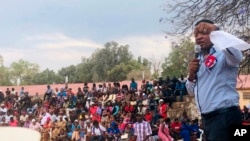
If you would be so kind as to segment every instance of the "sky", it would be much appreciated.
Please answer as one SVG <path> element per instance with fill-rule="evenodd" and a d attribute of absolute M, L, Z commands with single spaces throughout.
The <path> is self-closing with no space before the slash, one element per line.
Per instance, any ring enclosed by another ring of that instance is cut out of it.
<path fill-rule="evenodd" d="M 99 48 L 103 48 L 105 43 L 112 41 L 118 42 L 121 45 L 130 45 L 129 49 L 135 57 L 141 56 L 149 59 L 154 58 L 160 60 L 167 56 L 171 49 L 171 42 L 164 31 L 171 26 L 159 22 L 159 18 L 166 16 L 162 7 L 166 2 L 166 0 L 34 0 L 0 0 L 0 53 L 3 57 L 5 66 L 9 67 L 11 63 L 16 62 L 21 59 L 38 64 L 41 71 L 47 68 L 57 71 L 63 67 L 71 65 L 76 65 L 80 63 L 82 57 L 90 57 L 93 52 Z"/>

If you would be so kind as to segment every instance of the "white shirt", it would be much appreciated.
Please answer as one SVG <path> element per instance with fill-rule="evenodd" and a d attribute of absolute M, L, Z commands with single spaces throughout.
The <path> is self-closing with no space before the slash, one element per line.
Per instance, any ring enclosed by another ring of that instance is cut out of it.
<path fill-rule="evenodd" d="M 6 122 L 9 123 L 10 119 L 10 117 L 14 117 L 11 115 L 5 115 Z"/>
<path fill-rule="evenodd" d="M 4 107 L 3 109 L 1 106 L 0 111 L 5 113 L 6 115 L 7 111 L 7 108 Z"/>
<path fill-rule="evenodd" d="M 93 125 L 92 130 L 92 134 L 98 135 L 98 136 L 103 134 L 103 132 L 106 132 L 106 128 L 101 125 L 99 125 L 99 128 L 95 128 Z"/>
<path fill-rule="evenodd" d="M 41 120 L 41 125 L 45 125 L 44 124 L 47 120 L 48 117 L 52 118 L 50 117 L 52 116 L 48 113 L 45 113 Z"/>

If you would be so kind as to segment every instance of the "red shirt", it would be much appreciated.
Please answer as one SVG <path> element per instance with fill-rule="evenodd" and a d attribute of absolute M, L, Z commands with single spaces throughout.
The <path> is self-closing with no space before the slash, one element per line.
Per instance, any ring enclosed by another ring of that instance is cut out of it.
<path fill-rule="evenodd" d="M 127 112 L 131 112 L 131 114 L 134 110 L 134 107 L 132 105 L 129 105 L 125 106 L 125 107 L 124 111 Z"/>
<path fill-rule="evenodd" d="M 167 117 L 167 104 L 163 104 L 159 106 L 159 112 L 160 114 L 163 118 L 164 119 L 168 118 Z M 164 111 L 165 111 L 165 112 L 164 113 Z"/>
<path fill-rule="evenodd" d="M 175 131 L 180 132 L 181 128 L 181 123 L 179 121 L 178 123 L 174 122 L 171 124 L 171 128 Z"/>
<path fill-rule="evenodd" d="M 9 126 L 14 127 L 18 126 L 18 124 L 17 120 L 13 120 L 13 122 L 10 121 L 9 124 Z"/>
<path fill-rule="evenodd" d="M 145 114 L 145 117 L 144 117 L 147 122 L 151 122 L 153 117 L 152 115 L 153 114 L 149 112 Z"/>
<path fill-rule="evenodd" d="M 98 106 L 90 106 L 89 111 L 89 113 L 93 116 L 97 111 Z"/>

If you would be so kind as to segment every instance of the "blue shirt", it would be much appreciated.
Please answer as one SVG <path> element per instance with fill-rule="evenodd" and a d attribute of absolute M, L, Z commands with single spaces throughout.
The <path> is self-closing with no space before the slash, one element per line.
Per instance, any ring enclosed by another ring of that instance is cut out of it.
<path fill-rule="evenodd" d="M 120 132 L 118 128 L 108 128 L 107 131 L 109 134 L 119 134 Z"/>
<path fill-rule="evenodd" d="M 137 90 L 137 83 L 135 82 L 131 82 L 130 85 L 130 89 L 133 90 Z"/>
<path fill-rule="evenodd" d="M 67 96 L 66 92 L 59 92 L 57 95 L 57 97 L 63 96 L 64 97 L 65 97 Z"/>
<path fill-rule="evenodd" d="M 236 87 L 238 71 L 239 64 L 242 58 L 242 54 L 241 51 L 231 47 L 222 50 L 216 49 L 216 46 L 213 46 L 210 50 L 210 54 L 216 57 L 217 62 L 211 69 L 207 68 L 204 63 L 205 59 L 203 54 L 199 54 L 200 63 L 200 67 L 197 73 L 197 79 L 195 83 L 188 81 L 186 82 L 186 86 L 188 93 L 195 96 L 196 103 L 201 113 L 205 114 L 218 109 L 225 108 L 233 106 L 239 106 L 239 96 Z M 212 41 L 211 37 L 210 38 Z"/>

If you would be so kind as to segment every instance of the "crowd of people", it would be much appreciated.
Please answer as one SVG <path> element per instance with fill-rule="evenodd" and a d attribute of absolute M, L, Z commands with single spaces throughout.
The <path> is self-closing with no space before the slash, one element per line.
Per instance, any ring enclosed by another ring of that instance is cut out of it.
<path fill-rule="evenodd" d="M 197 119 L 189 119 L 186 112 L 184 110 L 182 117 L 168 117 L 167 110 L 171 107 L 173 102 L 178 101 L 183 101 L 183 97 L 186 93 L 185 86 L 185 79 L 182 75 L 179 79 L 175 77 L 171 79 L 167 77 L 166 79 L 160 78 L 156 81 L 143 81 L 140 87 L 133 78 L 129 84 L 125 84 L 121 86 L 119 82 L 109 83 L 101 83 L 90 86 L 88 83 L 84 83 L 82 88 L 78 88 L 78 90 L 73 90 L 67 84 L 62 88 L 53 88 L 48 84 L 45 92 L 42 96 L 37 93 L 33 96 L 28 93 L 23 86 L 20 90 L 11 89 L 7 88 L 5 92 L 0 89 L 0 100 L 1 104 L 0 113 L 0 126 L 20 126 L 41 132 L 43 141 L 63 141 L 72 140 L 79 141 L 83 140 L 90 141 L 120 141 L 118 140 L 137 141 L 150 140 L 154 141 L 158 140 L 167 141 L 177 140 L 183 138 L 184 141 L 195 140 L 199 135 L 199 125 Z"/>
<path fill-rule="evenodd" d="M 184 110 L 182 117 L 168 117 L 167 111 L 171 106 L 172 102 L 184 100 L 182 96 L 186 94 L 185 87 L 185 78 L 182 77 L 178 79 L 174 78 L 161 79 L 152 82 L 148 81 L 143 81 L 140 87 L 133 78 L 129 85 L 121 85 L 117 82 L 111 83 L 100 83 L 97 87 L 95 83 L 90 87 L 87 82 L 75 92 L 66 85 L 62 88 L 52 88 L 48 85 L 45 92 L 42 96 L 37 93 L 33 96 L 30 96 L 28 91 L 25 91 L 23 86 L 18 92 L 14 88 L 8 89 L 4 92 L 0 89 L 0 100 L 1 104 L 0 111 L 0 126 L 18 126 L 35 130 L 41 132 L 43 141 L 47 141 L 51 140 L 58 141 L 77 140 L 92 141 L 96 140 L 101 141 L 117 141 L 122 140 L 141 141 L 146 138 L 153 141 L 161 140 L 168 141 L 183 139 L 183 141 L 194 141 L 200 137 L 200 131 L 201 125 L 199 119 L 190 119 Z M 249 122 L 249 106 L 245 106 L 242 111 L 242 117 L 247 125 Z M 178 94 L 179 99 L 176 98 Z"/>

